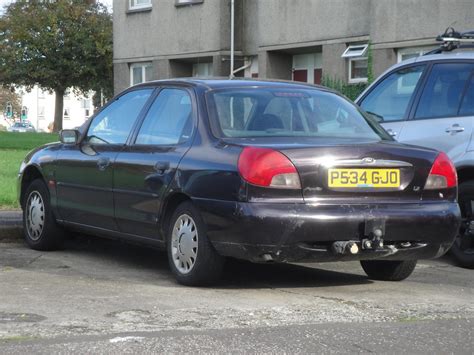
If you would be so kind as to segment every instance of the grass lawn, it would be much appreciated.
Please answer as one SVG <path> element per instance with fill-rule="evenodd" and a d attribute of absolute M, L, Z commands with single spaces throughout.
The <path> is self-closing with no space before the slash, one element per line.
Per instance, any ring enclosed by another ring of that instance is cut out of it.
<path fill-rule="evenodd" d="M 59 140 L 57 134 L 37 133 L 24 133 L 0 132 L 0 209 L 18 208 L 18 204 L 16 200 L 16 179 L 20 164 L 28 152 L 34 148 L 43 144 Z"/>

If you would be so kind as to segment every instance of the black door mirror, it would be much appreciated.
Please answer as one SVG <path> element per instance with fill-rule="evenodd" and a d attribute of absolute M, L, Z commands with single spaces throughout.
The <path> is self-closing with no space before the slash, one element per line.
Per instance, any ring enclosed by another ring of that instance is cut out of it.
<path fill-rule="evenodd" d="M 64 129 L 66 130 L 61 130 L 59 134 L 61 143 L 68 144 L 77 144 L 79 139 L 80 133 L 78 130 L 68 129 Z"/>

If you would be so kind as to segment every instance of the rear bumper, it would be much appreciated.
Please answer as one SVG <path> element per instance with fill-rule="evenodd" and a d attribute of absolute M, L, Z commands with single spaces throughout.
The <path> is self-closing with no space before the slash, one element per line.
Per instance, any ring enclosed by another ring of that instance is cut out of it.
<path fill-rule="evenodd" d="M 443 255 L 452 244 L 460 226 L 460 211 L 457 203 L 444 202 L 440 203 L 401 203 L 346 205 L 271 204 L 267 203 L 245 203 L 195 199 L 195 203 L 201 211 L 208 228 L 208 235 L 215 248 L 222 255 L 255 261 L 301 262 L 376 259 L 401 260 L 434 258 Z M 363 249 L 361 241 L 369 236 L 368 229 L 375 225 L 384 227 L 383 247 L 376 249 Z M 335 252 L 334 242 L 343 243 L 349 241 L 356 242 L 361 248 L 357 254 Z"/>

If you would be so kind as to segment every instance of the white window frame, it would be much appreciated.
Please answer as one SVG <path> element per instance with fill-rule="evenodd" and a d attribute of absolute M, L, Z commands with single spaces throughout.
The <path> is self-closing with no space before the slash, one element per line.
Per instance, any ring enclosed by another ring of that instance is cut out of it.
<path fill-rule="evenodd" d="M 148 81 L 151 79 L 146 77 L 146 68 L 152 66 L 152 62 L 140 62 L 138 63 L 134 63 L 130 64 L 130 86 L 137 85 Z M 139 83 L 134 84 L 133 69 L 138 68 L 136 67 L 141 67 L 142 77 L 142 81 Z"/>
<path fill-rule="evenodd" d="M 204 0 L 175 0 L 175 6 L 179 7 L 180 6 L 192 5 L 197 4 L 203 3 Z"/>
<path fill-rule="evenodd" d="M 401 48 L 397 49 L 397 63 L 399 63 L 403 61 L 402 56 L 405 54 L 416 54 L 417 56 L 421 56 L 437 48 L 434 46 L 425 46 L 423 47 L 409 47 Z"/>
<path fill-rule="evenodd" d="M 356 58 L 349 58 L 348 63 L 349 66 L 348 71 L 348 81 L 350 84 L 361 83 L 367 83 L 368 79 L 368 77 L 362 78 L 352 78 L 352 63 L 356 61 L 368 61 L 368 57 L 358 57 Z"/>
<path fill-rule="evenodd" d="M 366 53 L 368 48 L 368 44 L 359 44 L 355 45 L 349 45 L 343 53 L 341 57 L 344 58 L 349 58 L 364 57 Z"/>
<path fill-rule="evenodd" d="M 138 4 L 137 5 L 136 0 L 129 0 L 129 10 L 146 9 L 153 7 L 152 6 L 152 2 L 153 1 L 149 0 L 149 2 L 145 4 Z"/>
<path fill-rule="evenodd" d="M 360 44 L 356 44 L 348 45 L 346 49 L 340 57 L 347 59 L 348 67 L 348 83 L 352 84 L 361 83 L 365 83 L 369 80 L 367 77 L 363 78 L 352 78 L 352 63 L 356 61 L 368 61 L 368 57 L 366 56 L 368 49 L 369 43 L 364 43 Z"/>

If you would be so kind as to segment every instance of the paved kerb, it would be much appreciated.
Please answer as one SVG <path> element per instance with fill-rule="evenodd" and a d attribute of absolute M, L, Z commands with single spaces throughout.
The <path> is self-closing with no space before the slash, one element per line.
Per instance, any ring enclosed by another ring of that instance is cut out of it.
<path fill-rule="evenodd" d="M 21 237 L 22 223 L 22 214 L 21 210 L 0 210 L 0 240 L 12 239 Z"/>

